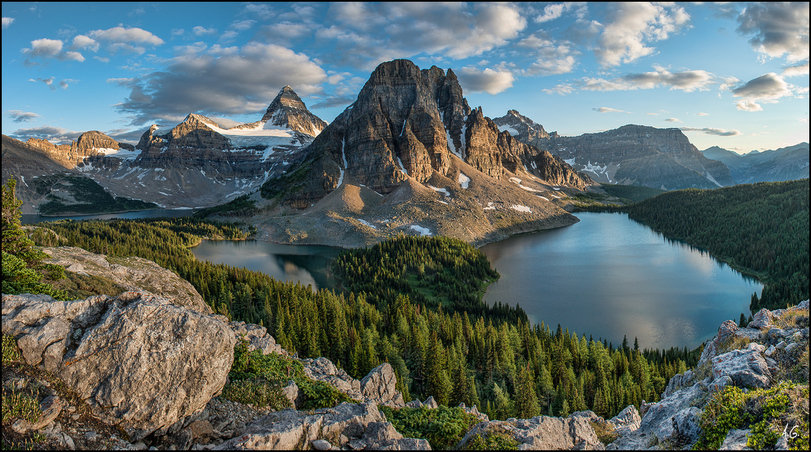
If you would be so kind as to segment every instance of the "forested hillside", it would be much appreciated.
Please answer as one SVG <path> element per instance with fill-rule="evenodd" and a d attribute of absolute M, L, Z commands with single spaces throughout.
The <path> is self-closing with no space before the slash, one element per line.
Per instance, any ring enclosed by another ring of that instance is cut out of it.
<path fill-rule="evenodd" d="M 397 375 L 398 387 L 407 399 L 432 395 L 442 404 L 454 406 L 461 402 L 478 405 L 494 418 L 529 417 L 545 412 L 558 415 L 589 408 L 603 416 L 612 416 L 629 404 L 657 400 L 670 376 L 686 369 L 687 350 L 648 353 L 625 346 L 615 348 L 558 327 L 554 334 L 546 325 L 532 326 L 519 313 L 513 321 L 502 320 L 503 315 L 481 306 L 479 315 L 456 309 L 450 300 L 440 300 L 435 310 L 412 300 L 408 294 L 423 291 L 429 306 L 449 290 L 432 288 L 419 273 L 421 267 L 408 264 L 396 278 L 419 283 L 390 298 L 374 293 L 336 293 L 325 289 L 315 292 L 299 284 L 281 283 L 261 273 L 196 260 L 188 248 L 204 236 L 215 238 L 241 238 L 245 235 L 233 227 L 210 224 L 188 219 L 140 221 L 60 221 L 40 225 L 57 232 L 58 237 L 40 228 L 33 235 L 39 245 L 71 245 L 114 256 L 139 255 L 173 270 L 193 284 L 210 306 L 234 319 L 264 324 L 282 346 L 303 356 L 326 356 L 357 378 L 384 361 L 392 364 Z M 438 278 L 462 278 L 465 271 L 480 269 L 468 276 L 479 280 L 477 287 L 484 287 L 494 272 L 477 261 L 478 252 L 467 244 L 438 238 L 415 240 L 410 244 L 417 256 L 425 256 L 427 274 L 448 272 Z M 349 254 L 346 269 L 351 270 L 353 260 L 370 262 L 369 249 Z M 389 244 L 394 251 L 410 242 Z M 364 281 L 345 280 L 347 288 Z M 442 270 L 433 265 L 443 262 Z"/>
<path fill-rule="evenodd" d="M 672 239 L 681 240 L 707 251 L 742 272 L 760 279 L 765 285 L 760 299 L 753 295 L 751 307 L 753 312 L 763 308 L 783 308 L 809 298 L 809 179 L 795 181 L 742 185 L 712 190 L 687 189 L 664 194 L 621 209 L 627 211 L 630 218 L 641 222 Z"/>

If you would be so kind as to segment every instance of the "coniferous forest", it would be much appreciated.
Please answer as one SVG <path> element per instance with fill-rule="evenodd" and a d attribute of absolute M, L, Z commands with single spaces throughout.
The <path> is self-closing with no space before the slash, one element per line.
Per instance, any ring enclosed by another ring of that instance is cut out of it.
<path fill-rule="evenodd" d="M 520 308 L 486 306 L 480 299 L 488 283 L 498 276 L 481 253 L 466 243 L 446 238 L 398 238 L 369 249 L 349 251 L 339 257 L 335 265 L 346 291 L 317 290 L 298 284 L 279 282 L 259 272 L 196 260 L 189 248 L 203 239 L 243 239 L 248 235 L 232 225 L 213 224 L 191 219 L 154 220 L 62 221 L 41 224 L 31 236 L 41 246 L 69 245 L 113 256 L 135 255 L 156 261 L 191 282 L 214 310 L 236 320 L 263 324 L 282 346 L 304 357 L 326 356 L 357 379 L 384 361 L 392 364 L 398 377 L 398 386 L 407 400 L 433 395 L 440 404 L 454 406 L 461 403 L 478 406 L 493 418 L 528 417 L 540 414 L 562 415 L 587 408 L 609 418 L 628 405 L 657 400 L 670 377 L 695 363 L 697 350 L 644 351 L 628 346 L 627 341 L 618 346 L 585 338 L 558 326 L 554 331 L 545 325 L 530 325 Z"/>
<path fill-rule="evenodd" d="M 703 249 L 745 274 L 756 277 L 765 285 L 760 298 L 753 294 L 750 309 L 754 312 L 762 308 L 783 308 L 809 298 L 809 179 L 787 182 L 767 182 L 707 190 L 690 189 L 669 192 L 621 209 L 628 212 L 630 218 L 645 224 L 669 238 L 686 242 L 693 246 Z"/>

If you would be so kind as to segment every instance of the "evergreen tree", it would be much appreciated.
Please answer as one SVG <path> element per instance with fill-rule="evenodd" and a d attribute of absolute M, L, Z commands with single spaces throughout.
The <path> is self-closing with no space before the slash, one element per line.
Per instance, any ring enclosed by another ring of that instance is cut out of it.
<path fill-rule="evenodd" d="M 532 371 L 529 367 L 529 362 L 527 365 L 522 367 L 518 375 L 516 386 L 516 390 L 515 409 L 517 417 L 522 418 L 530 418 L 539 415 L 540 413 L 534 381 L 535 379 Z"/>

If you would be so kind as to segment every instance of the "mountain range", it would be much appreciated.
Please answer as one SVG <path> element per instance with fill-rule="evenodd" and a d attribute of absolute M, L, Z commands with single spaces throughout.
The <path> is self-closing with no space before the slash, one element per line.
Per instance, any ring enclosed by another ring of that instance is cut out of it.
<path fill-rule="evenodd" d="M 784 181 L 805 178 L 809 178 L 809 142 L 804 142 L 795 145 L 772 150 L 757 152 L 751 152 L 743 155 L 715 146 L 709 148 L 702 151 L 705 157 L 722 162 L 729 168 L 731 176 L 736 184 L 750 183 L 770 181 Z"/>
<path fill-rule="evenodd" d="M 509 234 L 569 224 L 578 221 L 567 212 L 573 196 L 601 183 L 648 186 L 660 189 L 711 188 L 758 180 L 779 180 L 808 176 L 808 144 L 741 157 L 713 148 L 700 153 L 679 129 L 661 129 L 637 125 L 572 137 L 560 136 L 513 109 L 493 120 L 469 105 L 454 72 L 436 67 L 421 69 L 407 59 L 380 63 L 353 102 L 329 124 L 312 114 L 290 85 L 282 88 L 259 120 L 230 127 L 194 112 L 168 131 L 153 123 L 136 145 L 122 143 L 98 131 L 83 132 L 74 143 L 59 145 L 33 138 L 23 142 L 3 135 L 3 180 L 15 175 L 26 214 L 37 212 L 46 202 L 64 206 L 87 204 L 79 189 L 92 181 L 110 199 L 151 201 L 164 208 L 196 208 L 227 204 L 218 212 L 228 214 L 228 203 L 238 198 L 253 207 L 238 213 L 257 227 L 263 239 L 292 243 L 335 243 L 357 247 L 399 234 L 448 235 L 476 243 L 498 240 Z"/>

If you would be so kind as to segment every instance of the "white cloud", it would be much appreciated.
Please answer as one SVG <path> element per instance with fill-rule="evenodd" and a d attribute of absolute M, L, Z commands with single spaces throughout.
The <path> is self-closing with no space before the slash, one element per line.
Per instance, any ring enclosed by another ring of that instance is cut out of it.
<path fill-rule="evenodd" d="M 575 88 L 570 84 L 558 84 L 553 88 L 549 88 L 541 90 L 547 94 L 555 94 L 564 95 L 569 94 L 575 91 Z"/>
<path fill-rule="evenodd" d="M 26 122 L 37 118 L 41 115 L 31 112 L 26 112 L 19 110 L 9 110 L 9 117 L 11 117 L 14 122 Z"/>
<path fill-rule="evenodd" d="M 704 112 L 701 112 L 697 113 L 697 116 L 708 116 L 709 114 Z"/>
<path fill-rule="evenodd" d="M 772 57 L 779 57 L 786 55 L 787 59 L 792 62 L 804 60 L 809 58 L 809 4 L 805 2 L 766 2 L 749 4 L 738 17 L 739 24 L 737 31 L 745 35 L 753 35 L 749 42 L 758 51 Z"/>
<path fill-rule="evenodd" d="M 733 96 L 744 98 L 736 103 L 737 110 L 748 111 L 762 111 L 762 106 L 756 102 L 775 103 L 780 98 L 792 95 L 792 85 L 788 84 L 778 75 L 772 72 L 749 81 L 747 83 L 732 90 Z"/>
<path fill-rule="evenodd" d="M 240 31 L 244 31 L 251 28 L 256 22 L 255 20 L 247 19 L 246 20 L 242 20 L 233 22 L 230 27 L 235 30 Z"/>
<path fill-rule="evenodd" d="M 531 35 L 517 43 L 517 46 L 530 49 L 534 52 L 536 59 L 529 67 L 522 71 L 522 74 L 529 75 L 547 75 L 562 74 L 571 72 L 576 62 L 574 55 L 579 53 L 571 42 L 566 41 L 558 43 L 552 41 L 535 35 Z"/>
<path fill-rule="evenodd" d="M 157 119 L 176 120 L 191 112 L 207 114 L 240 114 L 264 111 L 283 85 L 289 84 L 302 96 L 322 91 L 320 84 L 327 80 L 327 73 L 306 55 L 281 46 L 270 44 L 250 43 L 240 48 L 212 48 L 202 53 L 176 56 L 167 68 L 130 81 L 111 79 L 111 82 L 126 85 L 131 89 L 129 96 L 117 107 L 120 111 L 133 114 L 133 124 L 140 124 Z"/>
<path fill-rule="evenodd" d="M 763 107 L 753 101 L 749 100 L 741 100 L 736 103 L 736 107 L 738 110 L 751 112 L 762 111 Z"/>
<path fill-rule="evenodd" d="M 164 41 L 150 32 L 137 27 L 127 28 L 119 26 L 103 30 L 100 29 L 89 32 L 90 36 L 98 40 L 106 41 L 116 43 L 132 43 L 147 44 L 155 46 L 162 45 Z"/>
<path fill-rule="evenodd" d="M 458 77 L 463 89 L 476 92 L 486 92 L 492 95 L 500 93 L 511 87 L 515 79 L 511 72 L 504 70 L 495 70 L 487 68 L 481 71 L 471 67 L 464 67 L 458 73 Z"/>
<path fill-rule="evenodd" d="M 666 118 L 665 121 L 670 122 L 683 122 L 677 118 Z"/>
<path fill-rule="evenodd" d="M 595 107 L 591 109 L 600 113 L 628 113 L 626 111 L 609 107 Z"/>
<path fill-rule="evenodd" d="M 578 83 L 581 89 L 589 91 L 620 91 L 642 89 L 651 89 L 659 87 L 667 87 L 672 90 L 678 90 L 686 92 L 706 90 L 715 78 L 713 74 L 703 70 L 687 70 L 675 73 L 654 65 L 655 70 L 651 72 L 627 74 L 611 80 L 585 77 Z"/>
<path fill-rule="evenodd" d="M 98 51 L 99 47 L 99 43 L 95 40 L 87 36 L 83 35 L 78 35 L 73 38 L 72 49 L 84 49 L 86 48 L 94 52 Z"/>
<path fill-rule="evenodd" d="M 545 6 L 542 14 L 541 14 L 535 18 L 535 21 L 541 23 L 553 20 L 559 18 L 567 7 L 566 3 L 560 3 L 556 4 L 550 4 Z"/>
<path fill-rule="evenodd" d="M 377 3 L 331 3 L 327 16 L 335 22 L 324 25 L 315 25 L 315 36 L 320 40 L 328 41 L 342 51 L 328 54 L 323 57 L 337 64 L 369 69 L 386 60 L 411 57 L 421 54 L 432 57 L 435 64 L 440 64 L 438 57 L 460 59 L 478 55 L 507 44 L 510 40 L 518 37 L 519 32 L 527 26 L 518 6 L 512 4 L 404 2 L 398 3 L 381 2 Z"/>
<path fill-rule="evenodd" d="M 64 59 L 76 61 L 81 62 L 85 61 L 85 60 L 84 56 L 80 53 L 75 51 L 66 51 L 64 54 Z"/>
<path fill-rule="evenodd" d="M 201 26 L 197 26 L 193 27 L 192 32 L 197 36 L 205 35 L 209 34 L 213 34 L 217 32 L 217 30 L 213 28 L 208 28 Z"/>
<path fill-rule="evenodd" d="M 787 77 L 794 76 L 809 75 L 809 62 L 805 60 L 805 62 L 790 66 L 784 68 L 782 75 Z"/>
<path fill-rule="evenodd" d="M 741 132 L 737 130 L 729 130 L 714 128 L 701 128 L 683 127 L 679 129 L 687 132 L 693 131 L 700 132 L 711 135 L 722 136 L 736 136 L 741 135 Z"/>
<path fill-rule="evenodd" d="M 44 38 L 31 41 L 31 48 L 23 49 L 23 52 L 31 56 L 57 57 L 62 52 L 63 42 L 60 40 L 56 40 Z"/>
<path fill-rule="evenodd" d="M 604 27 L 599 41 L 599 45 L 595 52 L 602 66 L 616 66 L 622 63 L 627 63 L 652 53 L 655 48 L 647 47 L 646 43 L 667 39 L 669 34 L 677 31 L 689 21 L 690 17 L 681 6 L 673 4 L 663 5 L 644 2 L 613 3 L 610 22 Z"/>
<path fill-rule="evenodd" d="M 79 80 L 71 79 L 65 79 L 61 81 L 60 82 L 59 84 L 62 89 L 66 89 L 69 87 L 69 83 L 77 82 Z"/>
<path fill-rule="evenodd" d="M 11 133 L 12 136 L 24 140 L 28 138 L 32 138 L 47 139 L 53 143 L 66 142 L 77 139 L 81 132 L 70 131 L 64 128 L 49 126 L 42 126 L 33 128 L 19 129 Z"/>
<path fill-rule="evenodd" d="M 10 17 L 2 17 L 2 28 L 4 29 L 8 27 L 13 23 L 15 19 Z"/>

